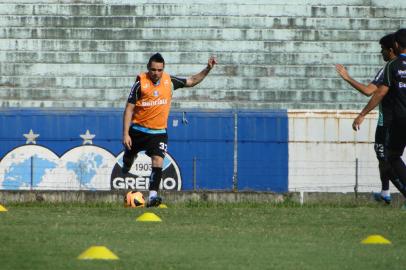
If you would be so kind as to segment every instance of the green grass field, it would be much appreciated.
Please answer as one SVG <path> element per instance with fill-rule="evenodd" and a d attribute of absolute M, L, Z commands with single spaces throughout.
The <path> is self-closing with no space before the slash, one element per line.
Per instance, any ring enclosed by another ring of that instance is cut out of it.
<path fill-rule="evenodd" d="M 302 207 L 295 205 L 241 204 L 214 205 L 200 204 L 186 204 L 171 206 L 167 209 L 153 209 L 152 211 L 162 218 L 162 223 L 135 222 L 136 217 L 152 209 L 127 209 L 119 205 L 75 205 L 26 204 L 22 205 L 6 205 L 9 211 L 0 213 L 0 269 L 144 269 L 326 269 L 406 269 L 406 213 L 395 207 L 385 207 L 381 205 L 347 206 L 320 206 Z M 77 260 L 78 255 L 92 245 L 105 246 L 121 258 L 117 261 L 95 260 Z M 392 245 L 364 245 L 359 242 L 371 234 L 380 234 L 391 241 Z"/>

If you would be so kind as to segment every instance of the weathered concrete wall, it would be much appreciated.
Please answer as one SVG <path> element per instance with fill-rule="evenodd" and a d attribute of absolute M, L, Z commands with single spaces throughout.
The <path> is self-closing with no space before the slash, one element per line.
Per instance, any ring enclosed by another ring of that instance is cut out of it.
<path fill-rule="evenodd" d="M 41 202 L 61 202 L 84 203 L 95 203 L 99 202 L 106 203 L 122 203 L 125 196 L 125 191 L 72 191 L 0 191 L 0 203 Z M 286 198 L 294 196 L 293 195 L 272 193 L 270 192 L 240 192 L 236 193 L 232 192 L 227 192 L 205 191 L 177 192 L 161 191 L 166 203 L 202 202 L 227 202 L 231 203 L 242 202 L 283 202 Z"/>
<path fill-rule="evenodd" d="M 171 208 L 173 204 L 192 203 L 231 203 L 291 203 L 291 202 L 303 204 L 328 204 L 341 205 L 356 204 L 365 205 L 373 203 L 370 193 L 330 193 L 294 192 L 283 194 L 279 194 L 267 192 L 236 192 L 196 191 L 186 192 L 162 192 L 164 198 L 164 202 Z M 46 203 L 110 203 L 114 204 L 123 202 L 125 192 L 100 191 L 96 192 L 86 191 L 0 191 L 0 204 L 7 206 L 8 204 L 41 202 Z M 404 198 L 399 194 L 392 194 L 392 206 L 397 207 L 403 204 Z"/>
<path fill-rule="evenodd" d="M 137 73 L 145 69 L 145 64 L 151 54 L 158 51 L 164 55 L 168 64 L 167 71 L 177 76 L 188 76 L 201 70 L 210 55 L 217 55 L 220 64 L 204 82 L 195 88 L 176 91 L 173 106 L 179 108 L 243 108 L 336 109 L 350 109 L 359 108 L 368 100 L 350 89 L 348 85 L 338 78 L 333 65 L 338 62 L 346 65 L 355 78 L 367 82 L 383 64 L 378 41 L 380 37 L 401 27 L 406 27 L 406 1 L 391 1 L 390 5 L 376 0 L 307 1 L 303 0 L 285 1 L 222 1 L 186 2 L 178 0 L 165 1 L 95 0 L 70 1 L 42 0 L 4 0 L 0 4 L 0 107 L 122 107 Z"/>
<path fill-rule="evenodd" d="M 376 192 L 381 190 L 381 184 L 378 167 L 378 162 L 374 149 L 374 144 L 378 113 L 373 111 L 365 118 L 360 130 L 356 132 L 352 130 L 351 125 L 359 112 L 353 111 L 325 111 L 292 110 L 288 111 L 289 118 L 289 191 L 322 192 L 353 192 L 356 185 L 359 192 Z M 394 186 L 390 184 L 391 192 L 398 192 Z M 402 155 L 405 161 L 406 155 Z"/>

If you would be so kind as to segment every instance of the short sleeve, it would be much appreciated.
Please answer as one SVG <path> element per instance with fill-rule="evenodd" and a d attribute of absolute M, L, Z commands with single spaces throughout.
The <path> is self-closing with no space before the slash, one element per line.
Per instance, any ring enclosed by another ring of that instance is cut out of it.
<path fill-rule="evenodd" d="M 374 78 L 371 82 L 373 84 L 377 86 L 381 85 L 383 84 L 384 76 L 384 68 L 381 68 L 377 74 L 376 74 Z"/>
<path fill-rule="evenodd" d="M 173 90 L 177 90 L 176 89 L 185 87 L 186 83 L 186 79 L 173 76 L 171 76 L 171 80 L 173 85 Z"/>
<path fill-rule="evenodd" d="M 386 87 L 391 87 L 392 83 L 392 78 L 391 63 L 394 61 L 389 62 L 386 66 L 385 65 L 384 72 L 383 85 L 388 86 Z"/>
<path fill-rule="evenodd" d="M 135 104 L 138 99 L 139 99 L 140 95 L 140 79 L 138 75 L 137 78 L 132 87 L 130 91 L 130 93 L 128 97 L 128 103 Z"/>

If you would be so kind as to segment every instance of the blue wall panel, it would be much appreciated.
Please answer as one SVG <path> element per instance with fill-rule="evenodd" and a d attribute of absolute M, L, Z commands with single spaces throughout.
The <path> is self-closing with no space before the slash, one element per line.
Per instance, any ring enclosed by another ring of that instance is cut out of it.
<path fill-rule="evenodd" d="M 31 128 L 35 134 L 39 134 L 36 144 L 45 146 L 60 156 L 66 151 L 82 144 L 83 139 L 79 136 L 87 131 L 97 136 L 93 139 L 93 144 L 103 147 L 116 155 L 122 150 L 121 140 L 122 136 L 122 110 L 58 110 L 46 109 L 42 110 L 38 109 L 32 110 L 8 109 L 6 110 L 0 110 L 0 142 L 0 158 L 14 148 L 25 144 L 26 138 L 22 135 L 29 133 Z"/>
<path fill-rule="evenodd" d="M 197 189 L 232 189 L 233 157 L 234 121 L 232 112 L 189 112 L 185 115 L 180 112 L 173 112 L 170 116 L 168 124 L 169 144 L 169 151 L 178 163 L 181 169 L 184 189 L 193 189 L 193 160 L 196 156 L 196 185 Z M 184 118 L 187 120 L 187 123 L 181 120 Z"/>
<path fill-rule="evenodd" d="M 287 111 L 269 111 L 265 112 L 238 112 L 238 190 L 256 190 L 267 191 L 284 192 L 288 191 L 288 120 Z"/>

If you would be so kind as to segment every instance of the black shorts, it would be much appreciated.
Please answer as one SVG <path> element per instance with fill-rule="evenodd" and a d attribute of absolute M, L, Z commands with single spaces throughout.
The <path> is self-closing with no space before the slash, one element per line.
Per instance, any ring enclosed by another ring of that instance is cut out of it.
<path fill-rule="evenodd" d="M 164 158 L 167 151 L 167 144 L 168 138 L 167 133 L 161 134 L 151 134 L 142 132 L 134 129 L 130 127 L 129 133 L 132 140 L 132 146 L 130 151 L 132 155 L 136 155 L 139 151 L 145 151 L 147 156 L 159 156 Z"/>
<path fill-rule="evenodd" d="M 381 161 L 386 161 L 387 159 L 387 147 L 389 136 L 389 128 L 385 126 L 377 126 L 375 134 L 375 139 L 374 148 L 376 155 L 377 159 Z"/>
<path fill-rule="evenodd" d="M 389 134 L 389 143 L 388 147 L 392 155 L 393 154 L 396 156 L 402 156 L 406 145 L 406 118 L 401 118 L 399 119 L 394 119 L 391 125 L 390 131 Z"/>

